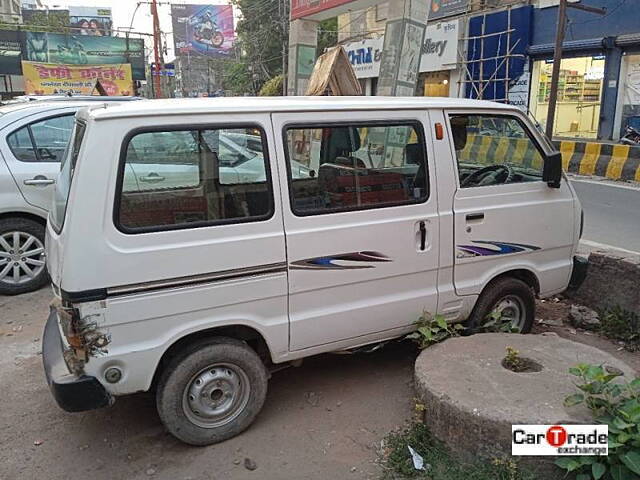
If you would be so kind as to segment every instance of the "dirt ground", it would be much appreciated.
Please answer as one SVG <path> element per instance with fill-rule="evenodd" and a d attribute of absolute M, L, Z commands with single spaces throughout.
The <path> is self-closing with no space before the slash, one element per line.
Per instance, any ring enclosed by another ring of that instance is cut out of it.
<path fill-rule="evenodd" d="M 565 299 L 559 298 L 558 300 L 552 299 L 537 302 L 536 321 L 534 328 L 534 333 L 540 333 L 550 331 L 557 333 L 561 337 L 581 343 L 593 346 L 610 354 L 626 363 L 640 374 L 640 352 L 630 352 L 626 350 L 619 344 L 601 336 L 596 333 L 574 328 L 569 325 L 568 318 L 571 302 Z M 561 323 L 564 325 L 550 325 L 544 321 L 552 323 Z"/>
<path fill-rule="evenodd" d="M 56 406 L 48 390 L 41 365 L 40 339 L 51 296 L 49 289 L 15 297 L 0 297 L 0 441 L 0 480 L 41 479 L 194 479 L 372 479 L 381 476 L 375 461 L 380 442 L 388 432 L 405 424 L 412 417 L 413 365 L 417 352 L 411 343 L 392 344 L 375 353 L 352 355 L 324 355 L 306 360 L 301 367 L 283 370 L 272 375 L 265 407 L 254 424 L 240 436 L 218 445 L 201 448 L 185 446 L 164 431 L 156 413 L 152 395 L 144 394 L 119 399 L 112 408 L 76 414 L 65 413 Z M 250 458 L 258 467 L 253 472 L 244 467 L 245 458 Z"/>
<path fill-rule="evenodd" d="M 65 413 L 56 406 L 46 385 L 41 363 L 40 340 L 51 297 L 50 290 L 46 289 L 16 297 L 0 297 L 0 447 L 0 480 L 31 479 L 191 479 L 378 479 L 381 472 L 375 461 L 380 442 L 388 432 L 404 425 L 413 417 L 413 365 L 418 352 L 412 344 L 405 342 L 393 343 L 374 353 L 351 355 L 324 355 L 305 360 L 301 367 L 285 369 L 272 375 L 265 407 L 254 424 L 240 436 L 218 445 L 200 448 L 185 446 L 165 432 L 158 418 L 152 395 L 144 394 L 119 399 L 112 408 L 75 414 Z M 617 345 L 595 335 L 563 327 L 549 327 L 537 322 L 536 332 L 552 330 L 564 337 L 601 348 L 624 360 L 640 372 L 640 354 L 626 352 Z M 539 302 L 538 318 L 565 319 L 569 309 L 567 302 Z M 258 469 L 251 471 L 243 466 L 246 458 L 256 463 Z"/>

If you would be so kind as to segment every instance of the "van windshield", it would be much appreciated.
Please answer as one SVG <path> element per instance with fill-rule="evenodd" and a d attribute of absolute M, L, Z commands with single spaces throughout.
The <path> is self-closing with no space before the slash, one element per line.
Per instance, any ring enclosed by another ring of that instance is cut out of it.
<path fill-rule="evenodd" d="M 49 219 L 56 232 L 60 233 L 64 223 L 71 184 L 78 157 L 79 152 L 83 139 L 86 128 L 84 123 L 77 121 L 76 123 L 62 160 L 60 172 L 56 184 L 54 198 L 54 205 L 50 212 Z"/>

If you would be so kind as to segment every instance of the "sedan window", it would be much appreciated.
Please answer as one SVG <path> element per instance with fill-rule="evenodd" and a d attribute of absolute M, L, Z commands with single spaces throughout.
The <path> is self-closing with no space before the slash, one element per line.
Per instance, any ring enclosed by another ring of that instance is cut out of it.
<path fill-rule="evenodd" d="M 60 162 L 64 154 L 70 138 L 74 123 L 74 115 L 67 115 L 49 118 L 27 125 L 9 135 L 7 141 L 12 152 L 18 160 L 28 162 Z"/>

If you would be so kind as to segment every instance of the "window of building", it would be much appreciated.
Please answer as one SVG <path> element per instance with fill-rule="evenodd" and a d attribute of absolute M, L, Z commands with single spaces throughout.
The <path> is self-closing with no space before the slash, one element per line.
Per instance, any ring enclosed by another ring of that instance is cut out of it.
<path fill-rule="evenodd" d="M 252 221 L 268 218 L 273 211 L 270 174 L 266 149 L 257 147 L 266 145 L 263 132 L 250 128 L 221 129 L 158 130 L 135 134 L 127 143 L 121 174 L 121 184 L 116 217 L 123 230 L 149 231 Z M 252 150 L 242 145 L 242 141 L 252 145 Z M 256 137 L 260 139 L 260 144 L 255 143 Z"/>
<path fill-rule="evenodd" d="M 537 181 L 542 180 L 543 157 L 525 126 L 516 117 L 484 114 L 456 114 L 450 116 L 451 130 L 457 157 L 460 186 L 464 188 Z"/>
<path fill-rule="evenodd" d="M 66 116 L 53 117 L 27 125 L 14 132 L 7 137 L 7 141 L 12 152 L 17 159 L 26 162 L 60 162 L 68 144 L 74 124 L 74 119 L 73 115 L 64 115 Z"/>
<path fill-rule="evenodd" d="M 424 140 L 419 124 L 377 124 L 328 125 L 308 127 L 290 127 L 286 131 L 291 203 L 293 212 L 298 215 L 308 215 L 425 202 L 429 195 L 429 187 Z"/>
<path fill-rule="evenodd" d="M 600 119 L 601 100 L 604 74 L 605 60 L 603 56 L 590 56 L 584 57 L 562 59 L 561 63 L 558 95 L 557 99 L 556 116 L 554 122 L 554 136 L 563 137 L 590 138 L 596 138 Z M 551 85 L 553 62 L 548 60 L 534 62 L 531 96 L 531 110 L 535 117 L 542 126 L 546 125 Z"/>
<path fill-rule="evenodd" d="M 640 55 L 625 55 L 623 63 L 623 73 L 620 86 L 621 106 L 620 136 L 625 136 L 628 127 L 635 129 L 640 132 Z"/>

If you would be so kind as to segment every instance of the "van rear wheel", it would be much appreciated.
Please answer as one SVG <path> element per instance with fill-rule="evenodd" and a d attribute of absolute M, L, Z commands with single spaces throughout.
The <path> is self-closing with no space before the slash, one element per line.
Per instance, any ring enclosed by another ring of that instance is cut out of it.
<path fill-rule="evenodd" d="M 496 314 L 496 321 L 501 324 L 509 324 L 516 333 L 530 333 L 535 315 L 535 297 L 532 288 L 523 281 L 513 277 L 502 277 L 489 284 L 482 293 L 475 306 L 467 322 L 470 333 L 476 333 L 482 330 L 484 325 L 489 321 L 489 317 L 494 313 Z"/>
<path fill-rule="evenodd" d="M 46 269 L 44 243 L 45 229 L 43 225 L 35 221 L 24 218 L 8 218 L 0 220 L 0 295 L 14 295 L 34 291 L 45 285 L 49 279 Z"/>
<path fill-rule="evenodd" d="M 170 433 L 185 443 L 200 446 L 217 443 L 233 437 L 245 430 L 253 421 L 263 406 L 267 390 L 267 372 L 263 363 L 255 351 L 245 343 L 231 338 L 214 338 L 195 343 L 173 359 L 163 372 L 159 382 L 156 397 L 157 410 L 163 423 Z"/>

